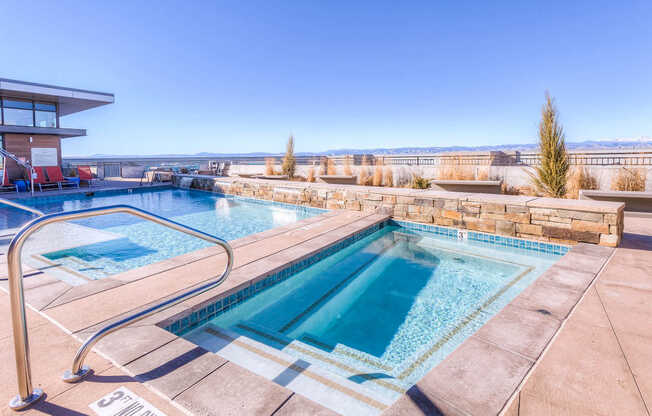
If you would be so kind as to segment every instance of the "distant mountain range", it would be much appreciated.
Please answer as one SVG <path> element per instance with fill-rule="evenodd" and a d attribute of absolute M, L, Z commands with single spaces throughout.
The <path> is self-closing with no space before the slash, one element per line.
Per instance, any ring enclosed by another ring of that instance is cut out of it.
<path fill-rule="evenodd" d="M 296 156 L 325 155 L 368 154 L 393 155 L 432 154 L 446 152 L 473 151 L 529 151 L 536 150 L 538 145 L 534 143 L 528 144 L 513 144 L 478 146 L 418 147 L 381 148 L 361 149 L 337 149 L 320 152 L 297 152 Z M 652 137 L 642 137 L 638 139 L 611 139 L 570 142 L 566 142 L 568 150 L 629 150 L 652 149 Z M 224 153 L 202 152 L 194 154 L 167 154 L 145 155 L 123 155 L 97 154 L 82 157 L 101 158 L 119 157 L 124 158 L 141 158 L 145 156 L 160 157 L 190 157 L 194 156 L 209 157 L 253 157 L 276 156 L 282 155 L 282 153 L 267 153 L 263 152 L 241 153 Z M 81 156 L 64 156 L 69 159 Z"/>

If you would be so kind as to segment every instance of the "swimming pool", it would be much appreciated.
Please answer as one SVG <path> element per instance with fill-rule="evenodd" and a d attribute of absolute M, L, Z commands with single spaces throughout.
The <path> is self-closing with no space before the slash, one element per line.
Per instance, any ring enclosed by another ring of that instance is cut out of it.
<path fill-rule="evenodd" d="M 247 198 L 225 196 L 202 191 L 167 187 L 163 188 L 97 192 L 92 196 L 78 194 L 50 197 L 39 197 L 23 202 L 48 213 L 119 204 L 135 206 L 227 240 L 232 240 L 280 226 L 287 225 L 325 212 L 321 210 Z M 65 235 L 56 237 L 63 241 L 84 237 L 78 234 L 96 235 L 92 243 L 59 250 L 60 246 L 52 243 L 52 251 L 38 254 L 46 260 L 82 274 L 91 279 L 99 279 L 125 271 L 210 246 L 208 242 L 127 214 L 113 214 L 104 216 L 72 221 L 77 227 L 68 227 Z M 31 218 L 31 214 L 12 208 L 3 208 L 1 217 L 7 227 L 17 227 Z M 89 232 L 88 228 L 95 229 L 97 233 Z"/>
<path fill-rule="evenodd" d="M 559 245 L 545 252 L 537 246 L 518 240 L 476 233 L 494 241 L 487 242 L 459 239 L 455 229 L 438 235 L 419 225 L 403 226 L 391 221 L 381 229 L 278 283 L 233 306 L 193 329 L 178 332 L 187 339 L 261 375 L 278 380 L 274 363 L 289 362 L 296 373 L 286 386 L 344 414 L 374 414 L 400 396 L 513 299 L 558 259 L 567 249 Z M 323 379 L 324 388 L 353 393 L 347 395 L 332 391 L 327 394 L 315 393 L 315 379 Z M 505 247 L 513 242 L 523 247 Z M 309 381 L 310 372 L 319 373 Z"/>

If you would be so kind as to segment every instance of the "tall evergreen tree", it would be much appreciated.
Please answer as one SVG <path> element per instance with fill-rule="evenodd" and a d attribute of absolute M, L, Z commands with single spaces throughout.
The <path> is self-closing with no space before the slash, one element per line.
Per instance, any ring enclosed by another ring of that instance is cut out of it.
<path fill-rule="evenodd" d="M 547 196 L 561 198 L 565 196 L 566 192 L 567 179 L 569 171 L 569 163 L 568 156 L 565 144 L 565 137 L 563 129 L 558 119 L 559 115 L 553 99 L 546 91 L 546 102 L 542 109 L 542 117 L 539 127 L 539 131 L 538 135 L 541 161 L 539 166 L 535 167 L 535 173 L 529 172 L 533 184 L 538 192 Z"/>
<path fill-rule="evenodd" d="M 282 170 L 283 174 L 288 176 L 289 178 L 293 178 L 295 173 L 296 167 L 296 160 L 294 154 L 294 139 L 293 135 L 290 135 L 286 146 L 286 152 L 282 164 Z"/>

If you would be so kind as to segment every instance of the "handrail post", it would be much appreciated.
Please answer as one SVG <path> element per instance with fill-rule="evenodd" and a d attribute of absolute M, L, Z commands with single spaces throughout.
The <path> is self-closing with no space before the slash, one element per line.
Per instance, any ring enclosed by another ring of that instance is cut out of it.
<path fill-rule="evenodd" d="M 21 233 L 25 227 L 12 240 L 7 251 L 8 271 L 8 284 L 10 300 L 12 325 L 14 341 L 18 388 L 19 394 L 10 401 L 9 407 L 14 410 L 19 410 L 27 407 L 40 399 L 44 392 L 40 389 L 33 389 L 31 378 L 31 372 L 27 326 L 24 297 L 22 273 L 22 267 L 20 259 L 20 253 L 24 239 L 20 238 Z"/>
<path fill-rule="evenodd" d="M 8 286 L 10 301 L 12 325 L 16 363 L 19 394 L 10 401 L 9 408 L 19 410 L 29 406 L 40 399 L 43 395 L 43 390 L 33 388 L 31 381 L 31 372 L 24 297 L 22 273 L 22 265 L 20 259 L 20 249 L 22 245 L 22 240 L 16 245 L 17 240 L 12 239 L 7 252 L 8 270 Z M 45 214 L 41 211 L 16 202 L 0 198 L 0 203 L 30 212 L 40 216 Z"/>

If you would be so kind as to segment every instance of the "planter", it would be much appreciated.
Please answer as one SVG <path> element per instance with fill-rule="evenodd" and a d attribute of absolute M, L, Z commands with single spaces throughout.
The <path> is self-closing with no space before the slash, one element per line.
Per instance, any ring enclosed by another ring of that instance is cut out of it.
<path fill-rule="evenodd" d="M 357 181 L 357 176 L 353 175 L 352 176 L 344 175 L 322 175 L 317 178 L 318 182 L 333 184 L 355 185 Z"/>
<path fill-rule="evenodd" d="M 288 175 L 258 175 L 254 177 L 258 179 L 278 180 L 289 180 L 289 179 Z"/>
<path fill-rule="evenodd" d="M 477 193 L 500 194 L 502 193 L 502 180 L 498 180 L 494 181 L 490 180 L 483 181 L 479 180 L 433 180 L 429 183 L 431 184 L 431 189 L 444 191 Z"/>
<path fill-rule="evenodd" d="M 621 202 L 625 203 L 625 211 L 642 212 L 652 213 L 652 192 L 622 191 L 611 191 L 589 190 L 580 190 L 579 197 L 580 200 L 593 200 L 617 202 Z"/>

